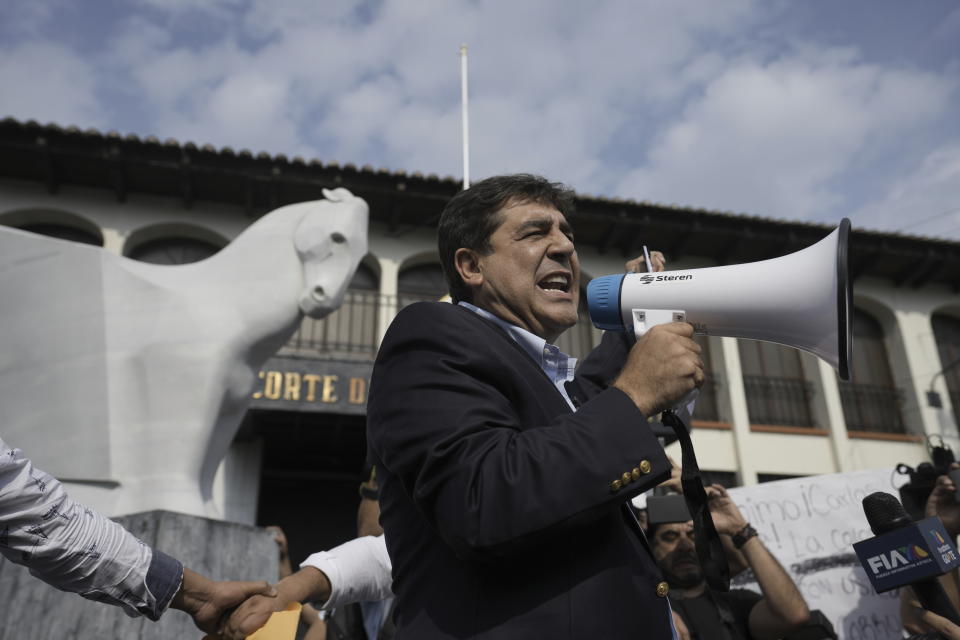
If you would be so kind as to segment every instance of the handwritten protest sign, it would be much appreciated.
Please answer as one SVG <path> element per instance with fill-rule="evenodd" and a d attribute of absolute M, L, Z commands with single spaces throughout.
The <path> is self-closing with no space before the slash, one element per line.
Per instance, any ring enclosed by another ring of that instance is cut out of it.
<path fill-rule="evenodd" d="M 841 640 L 898 640 L 902 637 L 897 590 L 878 595 L 874 592 L 850 545 L 873 536 L 860 504 L 864 497 L 876 491 L 884 491 L 898 496 L 897 488 L 906 479 L 893 473 L 893 469 L 884 469 L 798 478 L 733 489 L 729 493 L 743 514 L 757 530 L 766 546 L 794 578 L 811 609 L 819 609 L 829 618 Z M 741 586 L 757 589 L 755 583 Z"/>

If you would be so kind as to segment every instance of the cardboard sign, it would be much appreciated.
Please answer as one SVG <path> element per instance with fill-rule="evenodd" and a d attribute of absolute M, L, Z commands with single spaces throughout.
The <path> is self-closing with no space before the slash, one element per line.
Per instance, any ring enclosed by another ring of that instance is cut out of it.
<path fill-rule="evenodd" d="M 854 552 L 853 544 L 874 537 L 862 509 L 861 499 L 876 491 L 884 491 L 898 496 L 897 487 L 907 480 L 888 469 L 806 477 L 766 483 L 749 487 L 730 489 L 729 493 L 745 517 L 758 531 L 763 542 L 793 578 L 811 609 L 820 609 L 831 622 L 841 640 L 900 640 L 902 636 L 897 589 L 877 594 Z M 757 583 L 745 583 L 742 576 L 734 581 L 734 588 L 749 588 L 759 591 Z"/>

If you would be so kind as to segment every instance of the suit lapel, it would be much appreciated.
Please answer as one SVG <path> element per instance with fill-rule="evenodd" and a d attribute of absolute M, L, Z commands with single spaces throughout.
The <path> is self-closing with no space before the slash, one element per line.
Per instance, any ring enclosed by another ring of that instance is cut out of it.
<path fill-rule="evenodd" d="M 492 330 L 498 337 L 500 341 L 504 341 L 513 349 L 520 354 L 522 359 L 538 373 L 533 375 L 539 375 L 543 382 L 551 389 L 552 397 L 559 400 L 566 412 L 571 412 L 570 407 L 563 395 L 543 370 L 541 367 L 521 345 L 501 327 L 496 323 L 465 307 L 456 305 L 466 316 L 474 319 L 480 322 Z"/>

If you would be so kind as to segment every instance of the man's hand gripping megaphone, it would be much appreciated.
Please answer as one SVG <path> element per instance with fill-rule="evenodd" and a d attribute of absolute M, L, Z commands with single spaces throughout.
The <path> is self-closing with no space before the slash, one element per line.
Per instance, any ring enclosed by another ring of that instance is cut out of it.
<path fill-rule="evenodd" d="M 684 310 L 650 309 L 633 308 L 631 312 L 635 339 L 639 340 L 651 329 L 655 326 L 675 322 L 685 322 L 686 314 Z M 643 255 L 629 261 L 625 265 L 627 273 L 656 272 L 665 271 L 666 259 L 660 251 L 649 251 L 647 247 L 643 245 Z M 671 410 L 688 426 L 699 394 L 699 389 L 693 389 Z"/>

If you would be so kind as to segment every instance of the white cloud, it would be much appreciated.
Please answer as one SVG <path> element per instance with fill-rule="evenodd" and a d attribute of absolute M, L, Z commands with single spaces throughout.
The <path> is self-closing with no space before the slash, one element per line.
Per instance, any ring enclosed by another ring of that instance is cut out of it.
<path fill-rule="evenodd" d="M 851 216 L 852 222 L 865 228 L 898 231 L 908 234 L 955 237 L 960 236 L 960 142 L 941 146 L 930 152 L 912 172 L 894 181 L 882 198 L 861 208 Z"/>
<path fill-rule="evenodd" d="M 96 86 L 96 72 L 92 65 L 84 61 L 62 46 L 50 43 L 29 42 L 0 53 L 0 86 L 4 87 L 0 101 L 0 116 L 11 116 L 24 120 L 32 119 L 44 123 L 52 122 L 61 125 L 76 125 L 84 128 L 106 126 L 105 107 L 98 100 Z"/>
<path fill-rule="evenodd" d="M 0 29 L 19 38 L 32 39 L 37 37 L 45 24 L 60 11 L 61 11 L 67 0 L 48 0 L 44 2 L 39 2 L 35 0 L 5 0 L 3 10 L 2 25 Z"/>
<path fill-rule="evenodd" d="M 647 163 L 625 176 L 616 193 L 632 197 L 807 220 L 826 213 L 842 202 L 842 193 L 833 183 L 853 162 L 884 147 L 943 112 L 953 87 L 951 82 L 926 72 L 891 70 L 857 62 L 848 51 L 827 51 L 761 65 L 747 60 L 734 65 L 706 86 L 702 99 L 692 101 L 678 120 L 667 128 L 650 151 Z"/>
<path fill-rule="evenodd" d="M 472 177 L 507 171 L 535 171 L 569 183 L 581 191 L 796 218 L 811 218 L 857 207 L 862 198 L 846 185 L 852 167 L 886 185 L 897 163 L 918 163 L 929 150 L 918 141 L 946 121 L 956 83 L 947 60 L 936 73 L 862 60 L 853 38 L 847 47 L 823 46 L 819 34 L 790 27 L 791 3 L 746 0 L 665 2 L 658 0 L 626 0 L 558 5 L 552 0 L 444 0 L 361 2 L 353 0 L 140 0 L 138 9 L 105 17 L 104 42 L 67 37 L 56 42 L 86 42 L 86 50 L 69 51 L 63 44 L 22 45 L 0 60 L 0 81 L 26 90 L 0 94 L 0 113 L 110 129 L 117 113 L 139 134 L 445 175 L 460 175 L 458 44 L 470 45 Z M 45 25 L 42 11 L 27 21 Z M 932 37 L 948 38 L 943 26 Z"/>

